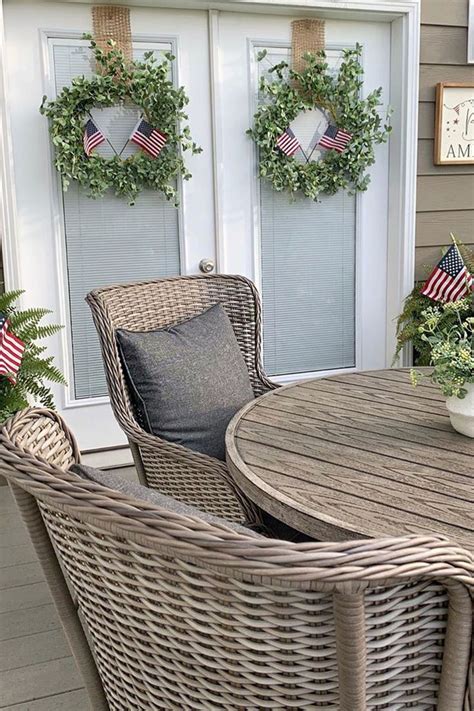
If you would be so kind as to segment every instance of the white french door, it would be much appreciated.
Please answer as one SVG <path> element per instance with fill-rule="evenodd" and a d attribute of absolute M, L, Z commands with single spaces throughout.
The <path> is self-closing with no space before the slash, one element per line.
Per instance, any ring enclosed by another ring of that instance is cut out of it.
<path fill-rule="evenodd" d="M 267 372 L 282 382 L 343 369 L 363 369 L 385 367 L 386 285 L 388 181 L 388 150 L 386 145 L 377 149 L 377 160 L 371 171 L 371 183 L 368 192 L 355 197 L 341 191 L 332 197 L 322 196 L 318 202 L 299 198 L 295 200 L 284 193 L 278 193 L 256 178 L 257 155 L 252 143 L 245 134 L 258 103 L 258 84 L 261 74 L 282 60 L 290 63 L 291 17 L 222 13 L 217 17 L 219 44 L 219 118 L 222 143 L 219 205 L 222 210 L 222 269 L 246 274 L 256 282 L 263 297 L 264 325 L 264 362 Z M 336 21 L 326 21 L 326 45 L 329 64 L 337 71 L 343 49 L 363 44 L 364 92 L 382 86 L 385 102 L 390 94 L 390 26 L 386 23 Z M 314 115 L 299 117 L 294 129 L 301 142 L 310 141 L 314 133 Z M 260 63 L 256 56 L 264 49 L 268 52 Z"/>
<path fill-rule="evenodd" d="M 264 363 L 269 374 L 282 381 L 342 370 L 382 367 L 386 365 L 386 286 L 388 191 L 388 147 L 379 146 L 368 192 L 356 197 L 343 193 L 315 202 L 304 199 L 293 201 L 257 180 L 257 154 L 246 132 L 258 103 L 258 78 L 272 63 L 289 58 L 291 16 L 281 15 L 135 7 L 131 12 L 135 57 L 152 48 L 157 55 L 170 49 L 176 57 L 173 80 L 186 88 L 190 100 L 188 110 L 191 133 L 204 150 L 199 156 L 185 156 L 193 178 L 179 186 L 181 204 L 177 210 L 155 193 L 143 193 L 133 208 L 113 195 L 93 202 L 74 186 L 62 196 L 54 170 L 45 119 L 37 113 L 43 92 L 52 97 L 76 75 L 94 71 L 82 33 L 91 29 L 89 5 L 7 0 L 5 7 L 9 89 L 18 220 L 18 246 L 25 306 L 43 305 L 52 309 L 55 320 L 65 324 L 64 332 L 50 343 L 50 351 L 67 375 L 68 387 L 57 390 L 57 404 L 86 451 L 121 446 L 125 442 L 110 411 L 97 339 L 83 296 L 91 289 L 105 284 L 199 272 L 199 263 L 204 257 L 214 262 L 217 271 L 242 274 L 254 280 L 262 294 L 264 314 Z M 362 43 L 366 91 L 381 85 L 385 99 L 390 93 L 390 23 L 327 20 L 325 29 L 330 64 L 337 68 L 343 48 Z M 120 148 L 136 116 L 134 111 L 98 112 L 95 119 Z M 257 52 L 267 48 L 266 62 L 257 63 Z M 21 63 L 16 59 L 21 46 Z"/>

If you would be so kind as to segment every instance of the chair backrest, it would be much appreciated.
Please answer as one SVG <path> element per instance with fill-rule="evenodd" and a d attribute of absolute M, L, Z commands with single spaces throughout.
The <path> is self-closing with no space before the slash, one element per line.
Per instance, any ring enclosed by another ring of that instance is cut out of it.
<path fill-rule="evenodd" d="M 87 295 L 86 299 L 91 309 L 101 344 L 111 402 L 117 418 L 122 425 L 127 425 L 131 414 L 130 400 L 114 334 L 116 329 L 122 328 L 134 331 L 147 331 L 175 324 L 197 315 L 213 305 L 220 303 L 228 315 L 247 366 L 255 396 L 263 393 L 265 381 L 261 365 L 261 308 L 258 293 L 251 281 L 239 276 L 211 274 L 185 277 L 168 278 L 145 282 L 110 286 L 94 290 Z"/>
<path fill-rule="evenodd" d="M 417 537 L 302 544 L 251 538 L 194 518 L 187 518 L 75 477 L 56 465 L 56 447 L 25 447 L 24 433 L 37 416 L 29 410 L 7 424 L 0 435 L 0 470 L 14 487 L 35 500 L 86 627 L 105 696 L 101 699 L 94 680 L 85 682 L 95 694 L 93 709 L 174 709 L 299 708 L 356 711 L 413 707 L 419 710 L 462 711 L 469 662 L 472 613 L 470 592 L 474 579 L 472 555 L 442 539 Z M 46 416 L 40 412 L 35 430 L 40 440 L 48 440 L 41 431 Z M 33 538 L 38 537 L 38 520 L 26 522 Z M 93 675 L 82 658 L 82 673 Z"/>

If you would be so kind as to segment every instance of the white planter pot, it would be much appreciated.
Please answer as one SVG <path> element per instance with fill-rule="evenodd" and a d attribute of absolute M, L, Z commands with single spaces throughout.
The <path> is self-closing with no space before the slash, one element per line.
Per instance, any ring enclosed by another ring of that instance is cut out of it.
<path fill-rule="evenodd" d="M 455 430 L 464 435 L 474 438 L 474 383 L 466 383 L 464 386 L 467 391 L 467 395 L 462 399 L 455 397 L 451 397 L 447 398 L 446 403 L 452 425 Z"/>

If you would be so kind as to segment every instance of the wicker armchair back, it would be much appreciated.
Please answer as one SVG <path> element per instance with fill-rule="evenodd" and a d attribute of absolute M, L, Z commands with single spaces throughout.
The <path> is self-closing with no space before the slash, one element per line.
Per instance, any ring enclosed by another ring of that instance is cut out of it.
<path fill-rule="evenodd" d="M 112 408 L 119 424 L 128 437 L 135 463 L 142 482 L 178 499 L 234 521 L 259 520 L 258 510 L 236 488 L 223 462 L 166 441 L 144 431 L 136 420 L 129 396 L 115 337 L 115 331 L 119 328 L 137 331 L 153 330 L 183 321 L 202 312 L 216 303 L 220 303 L 228 314 L 248 369 L 251 382 L 256 396 L 275 386 L 264 375 L 261 365 L 261 308 L 258 294 L 253 284 L 243 277 L 226 275 L 205 275 L 164 279 L 140 283 L 117 285 L 94 290 L 86 296 L 99 335 Z"/>
<path fill-rule="evenodd" d="M 461 711 L 467 683 L 472 617 L 473 560 L 469 553 L 440 538 L 417 537 L 300 544 L 248 537 L 194 518 L 180 516 L 78 478 L 63 469 L 78 457 L 74 439 L 57 415 L 44 410 L 27 410 L 8 421 L 0 436 L 0 473 L 8 478 L 42 564 L 65 629 L 90 694 L 93 711 L 138 711 L 196 709 L 316 709 L 352 711 L 412 708 L 422 710 Z M 91 654 L 75 608 L 83 619 L 91 647 Z"/>

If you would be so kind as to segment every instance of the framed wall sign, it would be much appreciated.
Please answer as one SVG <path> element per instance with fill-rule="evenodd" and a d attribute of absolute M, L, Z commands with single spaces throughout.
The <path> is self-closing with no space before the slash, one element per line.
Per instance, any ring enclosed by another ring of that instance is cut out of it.
<path fill-rule="evenodd" d="M 434 161 L 435 165 L 456 164 L 474 164 L 474 83 L 445 83 L 437 83 L 436 93 L 435 137 L 434 152 Z"/>

